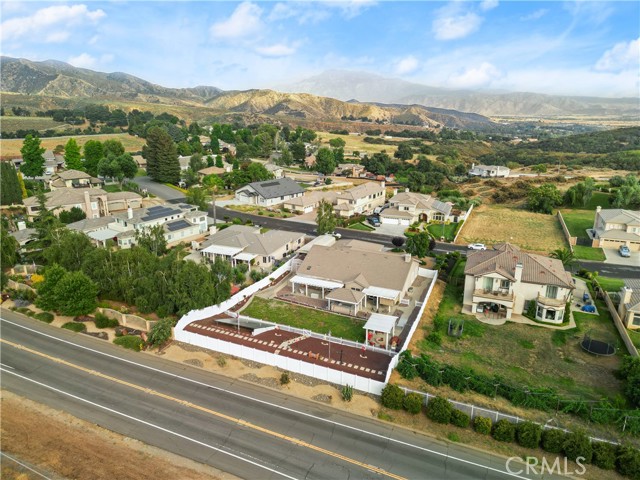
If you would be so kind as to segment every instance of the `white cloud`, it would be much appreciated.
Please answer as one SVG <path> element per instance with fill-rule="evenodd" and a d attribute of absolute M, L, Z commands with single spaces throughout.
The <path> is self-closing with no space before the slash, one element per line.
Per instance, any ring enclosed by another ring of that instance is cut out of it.
<path fill-rule="evenodd" d="M 273 44 L 273 45 L 257 47 L 256 52 L 263 56 L 268 57 L 282 57 L 289 56 L 295 53 L 297 49 L 297 45 L 288 45 L 281 43 L 277 44 Z"/>
<path fill-rule="evenodd" d="M 98 59 L 91 55 L 87 53 L 83 53 L 77 56 L 68 58 L 67 63 L 79 68 L 95 69 L 97 66 L 106 64 L 114 60 L 114 54 L 104 54 Z"/>
<path fill-rule="evenodd" d="M 370 7 L 375 5 L 377 2 L 373 0 L 359 0 L 343 1 L 337 0 L 339 1 L 331 1 L 327 2 L 327 5 L 338 8 L 341 12 L 344 17 L 348 19 L 354 18 L 358 16 Z"/>
<path fill-rule="evenodd" d="M 549 10 L 542 8 L 544 9 L 539 9 L 527 15 L 520 17 L 520 20 L 525 21 L 531 21 L 536 20 L 541 18 L 547 14 Z"/>
<path fill-rule="evenodd" d="M 35 11 L 32 15 L 13 18 L 5 21 L 0 24 L 0 28 L 1 32 L 0 37 L 3 40 L 14 40 L 21 37 L 28 36 L 32 38 L 37 38 L 44 34 L 45 42 L 57 42 L 65 40 L 69 35 L 64 29 L 89 22 L 96 22 L 107 14 L 101 9 L 90 11 L 86 5 L 82 4 L 72 6 L 60 5 L 48 7 Z M 47 31 L 51 28 L 55 28 L 58 33 L 51 33 Z"/>
<path fill-rule="evenodd" d="M 606 51 L 598 61 L 595 66 L 595 70 L 600 71 L 604 71 L 615 72 L 627 69 L 635 69 L 637 73 L 640 61 L 640 38 L 630 41 L 617 43 L 614 47 Z"/>
<path fill-rule="evenodd" d="M 249 36 L 257 34 L 263 27 L 263 23 L 261 17 L 263 10 L 257 5 L 250 2 L 244 2 L 237 7 L 228 19 L 216 23 L 212 25 L 210 31 L 213 37 L 223 39 L 235 39 Z"/>
<path fill-rule="evenodd" d="M 401 59 L 396 62 L 395 67 L 395 73 L 398 75 L 406 75 L 415 72 L 419 66 L 419 62 L 414 56 L 410 55 Z"/>
<path fill-rule="evenodd" d="M 437 40 L 450 40 L 463 38 L 478 30 L 484 19 L 480 16 L 472 12 L 463 10 L 465 7 L 461 4 L 456 2 L 448 5 L 436 11 L 436 17 L 432 23 L 432 29 Z"/>
<path fill-rule="evenodd" d="M 486 87 L 490 86 L 493 81 L 501 77 L 502 73 L 492 64 L 488 62 L 483 62 L 478 66 L 465 69 L 464 71 L 449 78 L 450 85 L 457 88 L 473 88 Z"/>
<path fill-rule="evenodd" d="M 499 3 L 498 0 L 485 0 L 480 3 L 480 7 L 482 11 L 488 11 L 493 9 L 497 7 Z"/>

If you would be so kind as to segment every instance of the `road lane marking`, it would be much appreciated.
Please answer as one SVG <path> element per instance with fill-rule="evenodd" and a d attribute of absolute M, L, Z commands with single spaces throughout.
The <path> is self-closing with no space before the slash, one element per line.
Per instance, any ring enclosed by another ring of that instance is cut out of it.
<path fill-rule="evenodd" d="M 237 459 L 251 464 L 286 478 L 293 480 L 297 480 L 296 478 L 274 469 L 215 446 L 205 443 L 195 439 L 165 428 L 126 414 L 75 395 L 70 393 L 10 371 L 5 372 L 24 380 L 38 385 L 53 391 L 70 397 L 93 406 L 145 425 L 176 436 L 194 443 L 230 456 Z"/>
<path fill-rule="evenodd" d="M 391 442 L 400 445 L 418 450 L 422 452 L 445 458 L 500 474 L 509 477 L 525 480 L 529 480 L 529 478 L 502 470 L 424 447 L 339 422 L 263 400 L 217 386 L 196 380 L 143 364 L 66 340 L 14 322 L 0 317 L 0 320 L 25 330 L 71 346 L 104 356 L 111 359 L 139 367 L 157 373 L 198 385 L 210 388 L 216 391 L 241 398 L 245 400 L 268 406 L 272 408 L 313 419 L 313 420 L 329 424 Z"/>
<path fill-rule="evenodd" d="M 0 455 L 7 458 L 16 463 L 24 468 L 25 468 L 43 478 L 47 480 L 53 480 L 48 477 L 16 459 L 11 456 L 6 454 L 6 453 L 0 451 Z"/>
<path fill-rule="evenodd" d="M 11 366 L 1 363 L 0 362 L 0 366 L 3 367 L 8 368 L 12 370 L 16 369 L 15 368 Z"/>
<path fill-rule="evenodd" d="M 397 480 L 408 480 L 403 477 L 387 471 L 381 468 L 370 465 L 330 450 L 312 444 L 294 437 L 277 432 L 236 417 L 231 416 L 203 406 L 159 392 L 155 390 L 111 376 L 102 373 L 70 362 L 1 338 L 0 342 L 18 349 L 46 359 L 51 361 L 118 384 L 143 392 L 149 395 L 161 398 L 171 402 L 178 403 L 188 408 L 194 409 L 227 421 L 233 424 L 242 426 L 261 433 L 293 444 L 343 461 L 351 464 Z"/>

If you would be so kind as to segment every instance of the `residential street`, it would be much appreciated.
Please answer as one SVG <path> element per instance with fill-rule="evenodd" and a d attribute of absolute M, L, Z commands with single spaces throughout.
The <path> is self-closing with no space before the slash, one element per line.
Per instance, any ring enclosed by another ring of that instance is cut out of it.
<path fill-rule="evenodd" d="M 51 327 L 9 311 L 2 310 L 2 375 L 4 388 L 122 434 L 245 478 L 370 478 L 479 479 L 526 478 L 505 473 L 505 459 L 453 444 L 449 445 L 414 432 L 366 418 L 344 413 L 331 407 L 290 397 L 286 393 L 236 381 L 185 365 L 167 361 L 154 354 L 135 353 L 94 338 Z"/>

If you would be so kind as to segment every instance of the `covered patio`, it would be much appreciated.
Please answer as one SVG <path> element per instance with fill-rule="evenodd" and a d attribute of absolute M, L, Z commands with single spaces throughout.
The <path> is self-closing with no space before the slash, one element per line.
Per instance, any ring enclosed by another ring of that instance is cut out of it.
<path fill-rule="evenodd" d="M 373 302 L 375 301 L 375 312 L 379 312 L 381 305 L 387 308 L 387 313 L 391 313 L 391 308 L 398 303 L 401 292 L 400 291 L 377 287 L 369 286 L 361 291 Z M 365 306 L 367 306 L 367 302 L 365 298 Z"/>
<path fill-rule="evenodd" d="M 325 298 L 328 302 L 328 309 L 331 311 L 335 311 L 339 313 L 346 313 L 350 315 L 357 316 L 358 312 L 362 307 L 363 301 L 367 302 L 364 293 L 346 288 L 337 288 L 325 296 Z"/>
<path fill-rule="evenodd" d="M 308 297 L 325 299 L 325 290 L 331 291 L 337 289 L 341 289 L 345 286 L 343 283 L 295 275 L 290 281 L 292 285 L 292 293 L 301 293 Z M 319 293 L 314 293 L 313 290 L 321 289 Z M 309 294 L 309 287 L 313 288 L 310 296 Z"/>
<path fill-rule="evenodd" d="M 385 315 L 373 312 L 364 326 L 366 333 L 366 339 L 369 344 L 375 346 L 382 347 L 388 350 L 389 348 L 389 341 L 394 335 L 395 330 L 398 321 L 398 317 L 389 315 Z"/>

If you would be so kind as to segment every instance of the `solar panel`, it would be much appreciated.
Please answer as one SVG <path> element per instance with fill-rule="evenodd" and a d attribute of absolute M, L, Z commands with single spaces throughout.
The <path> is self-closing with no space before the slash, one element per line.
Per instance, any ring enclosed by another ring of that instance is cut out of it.
<path fill-rule="evenodd" d="M 147 211 L 147 215 L 140 219 L 144 221 L 148 221 L 164 217 L 171 215 L 180 213 L 180 211 L 169 207 L 161 206 L 150 207 Z"/>
<path fill-rule="evenodd" d="M 181 219 L 182 220 L 174 221 L 176 222 L 167 223 L 166 226 L 168 230 L 173 232 L 174 231 L 183 229 L 188 227 L 192 225 L 190 223 L 186 221 Z"/>
<path fill-rule="evenodd" d="M 280 185 L 280 182 L 276 182 L 278 181 L 274 182 L 270 182 L 264 183 L 259 184 L 263 187 L 271 187 Z"/>

